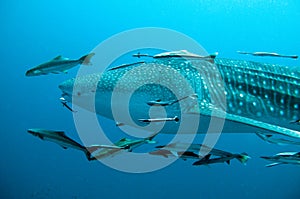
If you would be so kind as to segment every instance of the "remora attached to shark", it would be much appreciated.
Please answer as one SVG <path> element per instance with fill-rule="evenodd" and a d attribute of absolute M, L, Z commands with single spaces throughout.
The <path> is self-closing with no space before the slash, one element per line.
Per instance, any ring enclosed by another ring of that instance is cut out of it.
<path fill-rule="evenodd" d="M 261 158 L 268 160 L 274 162 L 265 166 L 267 167 L 271 167 L 284 164 L 289 164 L 300 165 L 300 152 L 281 152 L 283 153 L 279 153 L 273 156 L 262 156 Z"/>
<path fill-rule="evenodd" d="M 130 109 L 133 122 L 138 123 L 139 119 L 148 117 L 149 106 L 147 102 L 159 99 L 166 101 L 176 100 L 192 94 L 183 86 L 183 82 L 174 77 L 174 73 L 168 73 L 171 69 L 179 72 L 186 80 L 192 88 L 194 93 L 198 96 L 196 101 L 198 105 L 192 104 L 187 100 L 182 101 L 182 105 L 176 104 L 166 107 L 167 114 L 171 117 L 177 116 L 182 117 L 181 113 L 186 115 L 188 121 L 195 122 L 194 115 L 201 114 L 201 121 L 197 133 L 206 133 L 209 126 L 210 117 L 227 119 L 223 129 L 223 133 L 253 133 L 260 129 L 293 137 L 300 138 L 300 126 L 289 123 L 300 118 L 300 72 L 290 67 L 279 65 L 221 58 L 215 58 L 214 63 L 201 59 L 164 58 L 155 60 L 147 63 L 133 64 L 113 70 L 108 70 L 103 73 L 95 73 L 68 80 L 58 85 L 65 97 L 77 105 L 91 111 L 95 110 L 97 114 L 113 119 L 112 108 L 111 101 L 114 88 L 118 85 L 119 91 L 125 94 L 131 93 L 138 83 L 145 80 L 156 83 L 146 84 L 136 89 L 131 97 Z M 180 123 L 166 124 L 161 133 L 176 133 Z M 158 83 L 163 83 L 176 89 L 177 99 L 174 93 Z M 119 103 L 114 104 L 114 108 L 124 110 L 121 98 Z M 89 97 L 95 95 L 95 105 L 90 103 Z M 129 79 L 123 79 L 129 71 L 131 75 Z M 185 133 L 196 133 L 192 130 L 185 129 Z M 225 97 L 225 103 L 222 102 L 221 97 Z M 126 123 L 127 122 L 118 120 L 118 122 Z M 215 96 L 213 101 L 210 96 Z"/>
<path fill-rule="evenodd" d="M 263 140 L 268 143 L 280 145 L 300 145 L 300 141 L 299 139 L 295 139 L 291 140 L 293 139 L 280 138 L 276 138 L 272 135 L 274 134 L 272 134 L 261 132 L 256 132 L 256 135 Z"/>

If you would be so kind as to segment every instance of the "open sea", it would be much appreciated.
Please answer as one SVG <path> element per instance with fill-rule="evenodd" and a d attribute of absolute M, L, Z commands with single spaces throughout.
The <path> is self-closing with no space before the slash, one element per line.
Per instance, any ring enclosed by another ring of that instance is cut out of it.
<path fill-rule="evenodd" d="M 41 140 L 27 133 L 28 128 L 41 128 L 65 131 L 68 136 L 81 143 L 72 115 L 60 102 L 61 90 L 57 87 L 60 83 L 77 75 L 78 66 L 72 69 L 66 74 L 52 74 L 36 77 L 26 77 L 24 72 L 61 54 L 75 60 L 87 54 L 108 38 L 125 31 L 151 27 L 168 29 L 179 32 L 198 42 L 209 53 L 219 52 L 218 57 L 284 65 L 299 68 L 300 59 L 294 59 L 259 57 L 238 54 L 237 51 L 261 51 L 300 55 L 300 1 L 296 0 L 156 0 L 143 1 L 133 0 L 128 1 L 116 0 L 109 1 L 99 0 L 74 1 L 2 0 L 0 4 L 0 56 L 1 60 L 0 99 L 1 126 L 0 199 L 37 199 L 41 198 L 84 199 L 112 198 L 133 199 L 138 198 L 149 199 L 170 198 L 221 199 L 225 198 L 236 199 L 268 198 L 277 199 L 300 199 L 300 167 L 296 165 L 281 165 L 269 168 L 265 167 L 269 162 L 259 157 L 289 151 L 299 151 L 299 146 L 291 145 L 281 146 L 264 142 L 253 133 L 221 134 L 215 148 L 234 153 L 247 152 L 251 157 L 245 166 L 236 160 L 232 160 L 230 165 L 225 164 L 214 164 L 207 166 L 193 166 L 190 160 L 184 161 L 180 159 L 166 167 L 151 172 L 141 173 L 127 173 L 109 167 L 98 161 L 88 161 L 82 152 L 71 149 L 65 150 L 53 143 Z M 114 142 L 125 136 L 112 120 L 99 116 L 98 119 L 106 133 Z M 170 135 L 159 134 L 156 139 L 160 145 L 162 140 L 168 140 Z M 136 151 L 152 149 L 148 145 Z M 136 58 L 125 58 L 131 64 Z M 143 40 L 144 35 L 140 35 L 136 40 Z"/>

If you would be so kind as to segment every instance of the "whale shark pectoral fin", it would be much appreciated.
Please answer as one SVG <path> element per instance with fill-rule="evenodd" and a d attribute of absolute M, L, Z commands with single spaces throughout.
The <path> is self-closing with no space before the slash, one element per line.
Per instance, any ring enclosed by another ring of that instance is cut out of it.
<path fill-rule="evenodd" d="M 296 130 L 290 129 L 283 127 L 271 124 L 256 120 L 240 116 L 227 113 L 225 119 L 231 121 L 240 123 L 255 127 L 265 130 L 270 131 L 274 133 L 278 133 L 279 134 L 284 135 L 295 138 L 300 138 L 300 132 Z M 217 117 L 219 116 L 217 115 L 215 116 Z M 269 138 L 268 135 L 267 137 Z M 214 116 L 216 115 L 212 115 Z M 201 113 L 202 115 L 202 112 Z"/>
<path fill-rule="evenodd" d="M 253 119 L 244 117 L 242 116 L 231 114 L 222 111 L 206 108 L 201 108 L 201 110 L 197 110 L 193 108 L 186 112 L 188 114 L 197 114 L 219 118 L 224 118 L 227 120 L 247 125 L 265 130 L 275 133 L 288 136 L 294 138 L 300 138 L 300 131 L 295 130 L 284 127 L 271 124 Z M 267 136 L 266 139 L 268 139 Z"/>

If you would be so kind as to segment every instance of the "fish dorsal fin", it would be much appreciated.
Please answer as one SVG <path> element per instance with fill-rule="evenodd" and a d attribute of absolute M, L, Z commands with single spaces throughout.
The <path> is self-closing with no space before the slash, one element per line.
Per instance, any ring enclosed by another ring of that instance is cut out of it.
<path fill-rule="evenodd" d="M 36 134 L 37 136 L 38 137 L 43 140 L 44 140 L 44 136 L 40 134 Z"/>
<path fill-rule="evenodd" d="M 119 140 L 122 142 L 129 141 L 127 138 L 123 138 Z"/>
<path fill-rule="evenodd" d="M 55 133 L 61 136 L 67 136 L 64 134 L 66 133 L 62 131 L 58 131 Z"/>
<path fill-rule="evenodd" d="M 267 134 L 267 135 L 265 136 L 269 138 L 273 136 L 271 134 Z"/>
<path fill-rule="evenodd" d="M 52 59 L 53 60 L 62 60 L 64 58 L 60 55 L 57 56 Z"/>
<path fill-rule="evenodd" d="M 67 147 L 63 145 L 59 145 L 64 149 L 67 149 Z"/>
<path fill-rule="evenodd" d="M 188 54 L 189 52 L 186 50 L 180 50 L 178 51 L 184 54 Z"/>
<path fill-rule="evenodd" d="M 59 55 L 52 59 L 53 60 L 57 60 L 55 61 L 62 60 L 67 60 L 69 59 L 62 56 L 63 55 Z"/>
<path fill-rule="evenodd" d="M 296 153 L 295 155 L 300 157 L 300 152 Z"/>
<path fill-rule="evenodd" d="M 184 152 L 182 155 L 184 155 L 194 157 L 198 157 L 198 155 L 193 152 L 189 151 Z"/>
<path fill-rule="evenodd" d="M 206 155 L 204 158 L 203 156 L 203 160 L 209 160 L 211 156 L 211 154 Z"/>
<path fill-rule="evenodd" d="M 171 154 L 175 156 L 175 157 L 179 157 L 178 153 L 176 151 L 172 151 L 171 149 L 171 152 L 170 150 Z"/>

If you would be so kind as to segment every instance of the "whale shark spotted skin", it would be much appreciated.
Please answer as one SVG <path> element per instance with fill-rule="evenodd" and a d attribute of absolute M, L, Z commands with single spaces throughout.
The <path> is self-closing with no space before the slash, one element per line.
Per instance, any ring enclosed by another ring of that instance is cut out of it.
<path fill-rule="evenodd" d="M 149 106 L 147 102 L 159 99 L 166 101 L 175 100 L 195 93 L 198 97 L 194 99 L 184 100 L 179 104 L 178 103 L 165 107 L 168 117 L 181 117 L 185 114 L 188 121 L 194 121 L 197 114 L 201 116 L 197 133 L 206 132 L 211 118 L 226 118 L 223 133 L 254 133 L 259 129 L 294 137 L 300 137 L 300 125 L 296 125 L 290 122 L 300 118 L 300 72 L 290 67 L 279 65 L 221 58 L 214 58 L 215 65 L 205 60 L 187 59 L 173 59 L 156 60 L 152 62 L 135 64 L 113 70 L 108 70 L 102 73 L 94 73 L 67 80 L 59 85 L 64 97 L 73 103 L 90 111 L 95 110 L 98 115 L 113 119 L 111 100 L 115 87 L 119 86 L 117 92 L 126 95 L 132 93 L 129 108 L 132 119 L 136 124 L 140 118 L 149 118 Z M 161 133 L 176 133 L 180 123 L 166 124 Z M 121 99 L 112 106 L 122 109 L 124 106 Z M 170 71 L 177 71 L 186 81 L 183 81 Z M 91 95 L 95 97 L 95 105 L 89 103 Z M 149 83 L 135 88 L 142 81 Z M 195 133 L 186 128 L 185 133 Z M 117 122 L 127 123 L 119 120 Z M 187 85 L 192 89 L 187 89 Z"/>

